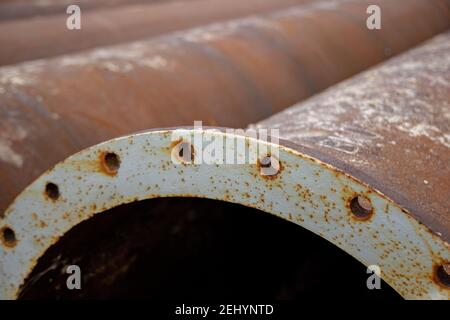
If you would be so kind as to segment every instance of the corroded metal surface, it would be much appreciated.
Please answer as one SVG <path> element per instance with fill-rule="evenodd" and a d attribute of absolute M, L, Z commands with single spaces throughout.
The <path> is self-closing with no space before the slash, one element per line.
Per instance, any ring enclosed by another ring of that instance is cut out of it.
<path fill-rule="evenodd" d="M 261 13 L 283 8 L 304 2 L 309 0 L 247 0 L 243 1 L 233 0 L 208 0 L 184 1 L 167 1 L 111 8 L 82 12 L 82 29 L 73 31 L 66 28 L 66 21 L 67 17 L 64 10 L 58 15 L 27 20 L 17 20 L 0 23 L 0 42 L 2 46 L 0 53 L 0 65 L 4 65 L 16 63 L 23 61 L 55 56 L 96 47 L 121 43 L 158 35 L 181 29 L 238 17 L 250 14 Z"/>
<path fill-rule="evenodd" d="M 271 127 L 280 128 L 280 137 L 310 148 L 321 154 L 329 162 L 356 176 L 360 176 L 374 187 L 390 197 L 447 241 L 450 239 L 450 32 L 438 36 L 423 46 L 340 84 L 305 102 L 290 108 L 260 123 L 261 127 Z M 339 165 L 333 159 L 339 160 Z"/>
<path fill-rule="evenodd" d="M 308 229 L 328 240 L 366 265 L 379 265 L 383 279 L 405 298 L 450 299 L 450 291 L 437 280 L 437 269 L 446 261 L 450 261 L 449 245 L 387 197 L 351 176 L 331 166 L 294 149 L 283 145 L 279 146 L 278 158 L 280 170 L 270 179 L 261 174 L 261 167 L 256 164 L 231 165 L 176 163 L 171 160 L 172 151 L 195 132 L 208 142 L 210 137 L 235 139 L 236 144 L 246 145 L 250 148 L 268 148 L 273 145 L 261 140 L 217 131 L 206 135 L 205 131 L 189 129 L 178 129 L 176 137 L 183 137 L 182 141 L 174 140 L 174 130 L 159 130 L 131 135 L 105 142 L 73 155 L 47 172 L 23 191 L 6 212 L 0 223 L 2 234 L 0 249 L 0 298 L 11 299 L 18 296 L 21 286 L 43 253 L 72 227 L 96 214 L 125 203 L 157 197 L 203 197 L 237 203 L 271 213 Z M 353 209 L 356 197 L 362 197 L 371 210 L 363 220 Z M 117 158 L 114 175 L 104 172 L 105 154 L 114 154 Z M 236 152 L 234 145 L 226 143 L 224 147 L 224 154 Z M 195 149 L 195 157 L 207 150 Z"/>
<path fill-rule="evenodd" d="M 66 157 L 88 146 L 122 135 L 148 128 L 191 124 L 195 120 L 203 120 L 204 124 L 234 127 L 242 127 L 265 118 L 337 82 L 412 46 L 440 31 L 448 28 L 450 21 L 444 2 L 417 0 L 405 1 L 376 1 L 383 9 L 383 29 L 369 31 L 366 26 L 366 7 L 375 1 L 325 1 L 293 8 L 263 17 L 253 17 L 191 30 L 152 40 L 43 61 L 37 61 L 0 69 L 0 174 L 3 182 L 0 198 L 1 213 L 19 192 L 42 172 Z"/>

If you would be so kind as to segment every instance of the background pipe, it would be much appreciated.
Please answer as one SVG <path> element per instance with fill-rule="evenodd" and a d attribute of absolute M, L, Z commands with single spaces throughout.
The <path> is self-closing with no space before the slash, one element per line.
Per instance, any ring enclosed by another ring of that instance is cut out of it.
<path fill-rule="evenodd" d="M 47 0 L 43 1 L 37 0 L 5 0 L 0 3 L 0 21 L 5 20 L 12 20 L 23 19 L 40 16 L 49 15 L 60 14 L 66 11 L 67 7 L 72 4 L 78 5 L 84 10 L 89 10 L 97 8 L 113 7 L 122 6 L 127 4 L 140 3 L 147 3 L 166 2 L 171 0 Z"/>
<path fill-rule="evenodd" d="M 281 138 L 303 146 L 312 152 L 318 158 L 360 179 L 389 197 L 446 241 L 450 241 L 450 169 L 450 33 L 447 32 L 434 38 L 425 45 L 338 85 L 319 95 L 260 122 L 256 127 L 279 128 Z"/>
<path fill-rule="evenodd" d="M 67 15 L 63 9 L 58 15 L 22 20 L 15 20 L 0 23 L 0 42 L 2 46 L 0 53 L 0 65 L 12 64 L 28 60 L 50 57 L 77 51 L 150 37 L 178 30 L 224 20 L 241 17 L 245 15 L 267 12 L 306 2 L 306 0 L 248 0 L 244 1 L 230 0 L 200 0 L 196 1 L 172 1 L 152 2 L 148 4 L 139 4 L 109 8 L 99 8 L 85 12 L 82 5 L 82 26 L 80 30 L 69 30 L 66 26 Z"/>

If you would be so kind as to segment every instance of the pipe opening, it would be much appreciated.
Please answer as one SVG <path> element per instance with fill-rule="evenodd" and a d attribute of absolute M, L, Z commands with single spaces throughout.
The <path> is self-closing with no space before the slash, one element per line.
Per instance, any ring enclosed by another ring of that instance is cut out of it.
<path fill-rule="evenodd" d="M 319 297 L 336 295 L 360 298 L 399 298 L 398 294 L 383 282 L 380 290 L 369 290 L 366 285 L 367 275 L 366 268 L 352 257 L 320 237 L 297 225 L 261 211 L 235 204 L 215 200 L 192 198 L 158 198 L 126 204 L 96 215 L 71 229 L 42 256 L 20 290 L 20 299 L 44 298 L 52 299 L 161 298 L 235 298 L 292 299 L 315 296 Z M 81 271 L 81 290 L 68 290 L 66 283 L 69 276 L 66 271 L 68 265 L 78 265 Z"/>

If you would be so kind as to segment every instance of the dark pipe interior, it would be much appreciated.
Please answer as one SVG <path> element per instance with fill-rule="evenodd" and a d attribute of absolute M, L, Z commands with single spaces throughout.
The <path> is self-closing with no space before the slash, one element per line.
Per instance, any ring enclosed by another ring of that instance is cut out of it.
<path fill-rule="evenodd" d="M 97 215 L 73 228 L 41 258 L 23 287 L 20 295 L 22 299 L 46 298 L 57 299 L 152 298 L 259 298 L 292 299 L 306 297 L 340 297 L 378 299 L 399 298 L 398 294 L 385 283 L 381 283 L 381 290 L 368 290 L 366 286 L 367 272 L 363 265 L 325 240 L 298 226 L 263 212 L 239 205 L 214 200 L 190 198 L 164 198 L 143 201 L 121 206 Z M 82 273 L 82 290 L 67 290 L 65 267 L 73 264 L 79 265 Z"/>

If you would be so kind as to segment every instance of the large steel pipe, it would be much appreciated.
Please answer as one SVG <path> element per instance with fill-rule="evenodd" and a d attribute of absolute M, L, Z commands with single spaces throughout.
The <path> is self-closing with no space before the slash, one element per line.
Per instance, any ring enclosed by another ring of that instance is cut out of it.
<path fill-rule="evenodd" d="M 259 123 L 256 127 L 279 128 L 281 138 L 305 147 L 320 159 L 360 179 L 390 198 L 437 234 L 444 240 L 450 242 L 450 32 L 437 37 L 424 46 L 350 80 L 346 81 L 307 101 L 294 106 Z"/>
<path fill-rule="evenodd" d="M 46 15 L 52 15 L 64 13 L 69 5 L 77 5 L 84 10 L 91 10 L 96 8 L 115 7 L 127 4 L 138 3 L 152 3 L 166 1 L 171 1 L 169 0 L 47 0 L 43 1 L 37 0 L 3 0 L 0 4 L 0 21 L 5 20 L 9 20 L 22 19 Z"/>
<path fill-rule="evenodd" d="M 311 149 L 321 159 L 363 180 L 395 201 L 445 240 L 450 243 L 450 119 L 450 32 L 438 37 L 423 47 L 390 62 L 380 67 L 337 85 L 316 97 L 292 107 L 258 124 L 257 126 L 280 129 L 280 137 Z"/>
<path fill-rule="evenodd" d="M 244 1 L 232 0 L 199 0 L 197 1 L 172 1 L 166 2 L 134 5 L 122 7 L 92 10 L 82 13 L 82 25 L 80 30 L 69 30 L 66 26 L 67 15 L 63 11 L 58 15 L 27 20 L 17 20 L 0 23 L 0 42 L 2 46 L 0 53 L 0 65 L 12 64 L 28 60 L 50 57 L 91 48 L 135 40 L 158 35 L 168 32 L 239 17 L 251 14 L 262 13 L 284 8 L 307 1 L 308 0 L 248 0 Z"/>
<path fill-rule="evenodd" d="M 358 203 L 349 204 L 351 212 L 368 213 L 375 216 L 371 223 L 360 223 L 366 227 L 365 236 L 374 238 L 374 245 L 385 248 L 385 254 L 379 256 L 379 262 L 389 261 L 396 266 L 386 278 L 415 277 L 396 290 L 405 296 L 417 284 L 419 288 L 418 297 L 450 297 L 450 70 L 450 33 L 446 32 L 425 45 L 391 61 L 342 83 L 307 101 L 294 106 L 257 124 L 256 128 L 279 128 L 279 137 L 300 146 L 299 150 L 320 160 L 365 183 L 375 192 L 391 200 L 408 219 L 402 220 L 390 215 L 390 206 L 382 207 L 374 200 L 369 207 L 374 209 L 372 213 Z M 399 238 L 384 230 L 383 224 L 378 224 L 384 219 L 385 223 L 401 232 L 414 231 L 414 238 L 403 235 Z M 429 281 L 436 281 L 436 292 L 426 294 L 421 284 Z M 419 230 L 410 220 L 415 220 L 422 226 Z M 405 252 L 400 252 L 409 246 L 407 242 L 418 250 L 411 248 Z M 362 195 L 362 199 L 372 197 L 369 193 Z M 440 249 L 436 242 L 443 243 Z"/>
<path fill-rule="evenodd" d="M 382 30 L 368 30 L 366 26 L 366 7 L 374 1 L 327 1 L 296 7 L 264 17 L 253 17 L 191 30 L 158 39 L 93 51 L 89 53 L 7 67 L 0 70 L 0 175 L 3 182 L 0 197 L 0 207 L 2 211 L 22 189 L 41 173 L 62 159 L 77 151 L 110 138 L 151 127 L 171 126 L 192 124 L 194 120 L 203 120 L 204 124 L 234 127 L 242 127 L 265 118 L 337 82 L 412 46 L 449 26 L 449 15 L 442 7 L 449 2 L 419 0 L 401 1 L 382 0 L 377 2 L 383 9 Z"/>
<path fill-rule="evenodd" d="M 98 213 L 130 202 L 159 197 L 201 197 L 237 203 L 273 214 L 304 227 L 323 237 L 368 266 L 377 266 L 384 280 L 406 299 L 449 299 L 450 237 L 449 213 L 450 151 L 449 141 L 450 129 L 450 32 L 437 37 L 424 45 L 339 85 L 320 95 L 257 124 L 256 128 L 280 129 L 281 140 L 277 143 L 241 133 L 187 128 L 154 130 L 117 138 L 81 151 L 55 166 L 26 188 L 8 209 L 0 222 L 2 245 L 0 249 L 0 298 L 17 298 L 21 286 L 45 251 L 71 228 Z M 259 151 L 258 161 L 220 163 L 247 152 L 236 146 Z M 196 161 L 217 154 L 209 142 L 221 141 L 217 150 L 223 150 L 223 158 L 216 158 L 216 162 Z M 168 212 L 163 211 L 150 224 L 167 223 Z M 27 284 L 32 285 L 37 278 L 32 277 Z M 301 254 L 301 250 L 294 250 L 291 254 Z"/>

